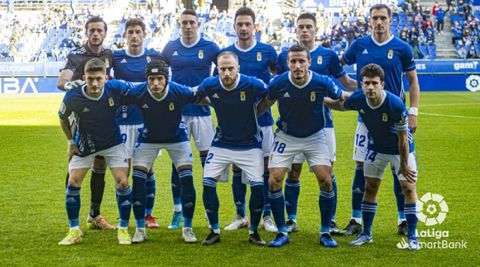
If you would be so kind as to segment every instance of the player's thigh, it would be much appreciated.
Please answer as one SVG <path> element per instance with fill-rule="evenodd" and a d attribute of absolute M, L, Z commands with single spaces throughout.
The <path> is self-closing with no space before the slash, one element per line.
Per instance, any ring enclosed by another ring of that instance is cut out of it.
<path fill-rule="evenodd" d="M 173 164 L 178 168 L 182 166 L 189 165 L 191 166 L 193 162 L 192 153 L 191 147 L 189 141 L 174 143 L 166 144 L 162 144 L 164 148 L 166 148 L 169 155 Z"/>
<path fill-rule="evenodd" d="M 138 136 L 140 132 L 140 130 L 143 126 L 143 124 L 137 124 L 135 125 L 120 125 L 120 130 L 122 143 L 126 145 L 125 146 L 127 154 L 127 158 L 129 159 L 133 158 L 133 154 L 137 143 Z"/>
<path fill-rule="evenodd" d="M 400 168 L 400 155 L 392 155 L 391 163 L 393 171 L 397 174 L 398 179 L 400 182 L 405 181 L 407 181 L 403 174 L 399 174 L 398 172 Z M 408 154 L 408 167 L 412 170 L 416 172 L 418 171 L 417 168 L 416 156 L 414 152 Z M 414 179 L 418 179 L 418 172 Z"/>
<path fill-rule="evenodd" d="M 263 155 L 264 157 L 268 157 L 271 153 L 273 147 L 274 139 L 274 135 L 272 126 L 264 126 L 266 127 L 261 127 L 262 137 L 262 147 Z"/>
<path fill-rule="evenodd" d="M 136 167 L 136 166 L 140 166 L 147 169 L 151 169 L 156 158 L 159 153 L 161 146 L 160 144 L 142 143 L 140 143 L 135 149 L 135 151 L 133 157 L 133 166 Z"/>
<path fill-rule="evenodd" d="M 364 176 L 367 177 L 381 179 L 383 178 L 385 170 L 387 166 L 390 161 L 391 160 L 390 155 L 379 153 L 376 152 L 372 150 L 368 150 L 365 157 L 363 171 L 364 169 Z"/>
<path fill-rule="evenodd" d="M 330 156 L 330 160 L 331 162 L 335 162 L 336 160 L 336 140 L 335 131 L 333 127 L 331 128 L 326 128 L 324 129 L 325 131 L 328 149 Z"/>
<path fill-rule="evenodd" d="M 81 169 L 90 169 L 93 165 L 93 163 L 95 159 L 96 154 L 92 154 L 82 157 L 75 155 L 74 154 L 71 160 L 70 160 L 68 168 L 70 173 L 72 171 L 70 170 Z"/>
<path fill-rule="evenodd" d="M 274 142 L 270 156 L 268 168 L 290 168 L 294 157 L 298 154 L 303 152 L 302 148 L 304 148 L 302 144 L 298 143 L 298 138 L 287 135 L 282 132 L 278 132 L 275 137 Z"/>
<path fill-rule="evenodd" d="M 368 136 L 368 131 L 364 123 L 362 122 L 358 122 L 357 125 L 354 141 L 353 160 L 354 160 L 358 162 L 364 162 L 365 157 L 368 150 L 368 145 L 369 141 Z"/>
<path fill-rule="evenodd" d="M 188 126 L 190 128 L 191 136 L 192 136 L 197 150 L 200 151 L 206 151 L 210 148 L 212 141 L 214 137 L 214 131 L 212 117 L 210 116 L 198 116 L 194 117 L 191 117 L 190 122 Z"/>
<path fill-rule="evenodd" d="M 305 156 L 306 160 L 311 168 L 315 166 L 322 166 L 331 167 L 331 159 L 329 149 L 327 144 L 326 131 L 322 130 L 306 138 L 302 138 L 303 152 Z"/>
<path fill-rule="evenodd" d="M 208 153 L 205 161 L 204 172 L 204 177 L 209 177 L 216 178 L 220 177 L 229 166 L 229 165 L 233 163 L 233 150 L 225 149 L 226 148 L 211 147 Z"/>
<path fill-rule="evenodd" d="M 238 166 L 242 170 L 245 175 L 246 179 L 247 179 L 251 182 L 263 182 L 264 165 L 263 160 L 263 151 L 260 149 L 251 149 L 249 150 L 235 151 L 234 164 Z"/>
<path fill-rule="evenodd" d="M 83 180 L 90 168 L 76 168 L 78 169 L 73 169 L 69 170 L 69 179 L 68 184 L 80 187 L 81 183 L 82 185 Z"/>

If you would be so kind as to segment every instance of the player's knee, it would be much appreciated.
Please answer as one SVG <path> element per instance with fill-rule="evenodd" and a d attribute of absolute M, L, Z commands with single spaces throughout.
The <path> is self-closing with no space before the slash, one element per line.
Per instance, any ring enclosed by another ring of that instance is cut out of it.
<path fill-rule="evenodd" d="M 68 180 L 68 184 L 74 186 L 79 187 L 81 184 L 81 179 L 78 177 L 70 175 Z"/>
<path fill-rule="evenodd" d="M 405 197 L 410 198 L 416 195 L 416 188 L 415 184 L 410 183 L 406 182 L 402 183 L 401 182 L 402 191 L 405 196 Z"/>
<path fill-rule="evenodd" d="M 289 179 L 296 180 L 298 180 L 300 177 L 302 169 L 302 164 L 292 164 L 291 169 L 291 171 L 289 173 Z"/>
<path fill-rule="evenodd" d="M 379 186 L 379 183 L 373 179 L 369 179 L 365 181 L 365 195 L 371 196 L 375 196 L 377 194 Z"/>
<path fill-rule="evenodd" d="M 269 187 L 272 190 L 277 190 L 282 188 L 283 178 L 284 174 L 282 171 L 274 170 L 270 170 L 270 176 L 268 181 Z"/>

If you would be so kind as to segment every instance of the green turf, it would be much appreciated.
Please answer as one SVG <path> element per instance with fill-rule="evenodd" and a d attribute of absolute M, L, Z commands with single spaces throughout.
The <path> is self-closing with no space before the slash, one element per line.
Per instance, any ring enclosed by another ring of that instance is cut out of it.
<path fill-rule="evenodd" d="M 212 247 L 183 243 L 180 230 L 166 230 L 171 216 L 172 206 L 170 187 L 170 160 L 164 155 L 158 159 L 155 168 L 157 175 L 157 198 L 154 213 L 161 225 L 160 229 L 148 231 L 148 242 L 133 246 L 118 246 L 113 231 L 86 230 L 82 244 L 70 247 L 61 247 L 56 244 L 68 231 L 64 200 L 64 180 L 66 169 L 66 142 L 58 125 L 57 111 L 62 95 L 36 95 L 14 96 L 0 95 L 0 216 L 0 266 L 27 265 L 121 266 L 126 265 L 266 265 L 375 265 L 461 265 L 476 266 L 480 261 L 478 252 L 480 235 L 477 227 L 480 220 L 478 200 L 480 167 L 478 160 L 480 153 L 480 95 L 472 93 L 422 93 L 418 131 L 415 136 L 419 169 L 418 196 L 428 192 L 438 193 L 445 197 L 450 210 L 444 223 L 432 228 L 449 231 L 448 241 L 467 241 L 467 249 L 424 249 L 415 253 L 397 249 L 396 245 L 401 239 L 396 233 L 396 211 L 391 174 L 387 173 L 380 191 L 378 211 L 374 226 L 374 243 L 363 247 L 350 248 L 348 243 L 353 237 L 338 237 L 339 249 L 325 249 L 318 244 L 319 215 L 317 200 L 319 191 L 314 177 L 304 168 L 298 216 L 300 231 L 291 235 L 291 245 L 278 249 L 254 247 L 247 242 L 248 232 L 244 230 L 232 232 L 222 231 L 222 242 Z M 353 136 L 356 125 L 356 113 L 334 113 L 337 138 L 337 159 L 335 170 L 339 188 L 337 220 L 342 228 L 350 218 L 350 192 L 354 163 L 351 159 Z M 201 195 L 201 171 L 197 160 L 195 164 L 195 181 L 197 193 L 197 206 L 193 229 L 200 240 L 208 234 Z M 220 223 L 224 227 L 234 216 L 234 207 L 229 184 L 218 184 L 220 202 Z M 116 222 L 117 212 L 112 177 L 108 174 L 102 213 L 112 222 Z M 90 192 L 87 178 L 82 191 L 82 206 L 80 219 L 83 226 L 87 215 Z M 269 241 L 275 235 L 261 231 L 262 236 Z M 420 223 L 420 230 L 432 229 Z M 422 241 L 434 241 L 434 238 L 423 238 Z M 446 117 L 442 115 L 455 115 L 461 117 Z"/>

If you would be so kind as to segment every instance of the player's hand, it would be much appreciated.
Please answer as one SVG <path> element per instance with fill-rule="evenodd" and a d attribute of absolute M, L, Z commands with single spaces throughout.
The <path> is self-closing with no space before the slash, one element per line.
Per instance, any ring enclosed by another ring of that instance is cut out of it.
<path fill-rule="evenodd" d="M 67 90 L 72 90 L 80 87 L 84 85 L 86 83 L 82 80 L 73 80 L 75 81 L 71 81 L 64 84 L 64 89 Z"/>
<path fill-rule="evenodd" d="M 68 160 L 69 162 L 72 158 L 74 154 L 79 154 L 80 151 L 79 150 L 76 144 L 69 144 L 68 147 L 67 152 Z"/>
<path fill-rule="evenodd" d="M 415 133 L 417 128 L 417 116 L 411 115 L 412 116 L 408 116 L 408 126 L 412 133 Z"/>
<path fill-rule="evenodd" d="M 414 183 L 416 182 L 417 172 L 409 168 L 408 165 L 403 167 L 401 166 L 398 173 L 399 174 L 401 174 L 406 178 L 407 182 Z"/>

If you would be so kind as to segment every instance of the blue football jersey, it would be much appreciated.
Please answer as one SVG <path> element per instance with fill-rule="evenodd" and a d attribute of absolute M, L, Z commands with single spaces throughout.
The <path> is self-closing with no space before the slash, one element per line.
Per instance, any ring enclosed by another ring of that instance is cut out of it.
<path fill-rule="evenodd" d="M 334 82 L 327 76 L 318 74 L 314 72 L 310 71 L 310 79 L 304 85 L 299 86 L 291 82 L 290 71 L 274 77 L 269 85 L 268 96 L 271 99 L 278 99 L 278 107 L 280 116 L 277 121 L 277 128 L 288 134 L 297 137 L 307 137 L 319 131 L 325 127 L 324 97 L 329 97 L 333 99 L 339 99 L 342 94 L 342 90 L 338 88 Z"/>
<path fill-rule="evenodd" d="M 349 65 L 356 63 L 356 72 L 358 85 L 361 87 L 361 77 L 360 72 L 363 67 L 368 64 L 373 63 L 380 65 L 383 69 L 385 73 L 385 85 L 384 89 L 391 92 L 405 101 L 405 93 L 403 83 L 403 73 L 417 69 L 416 68 L 412 50 L 409 44 L 398 38 L 393 36 L 390 40 L 382 44 L 376 42 L 370 34 L 354 41 L 343 56 L 344 61 Z"/>
<path fill-rule="evenodd" d="M 60 109 L 58 114 L 61 119 L 67 120 L 70 114 L 75 113 L 77 118 L 78 128 L 78 133 L 75 142 L 78 147 L 80 152 L 79 156 L 83 157 L 109 148 L 117 145 L 121 143 L 120 131 L 116 117 L 116 112 L 120 104 L 121 98 L 132 86 L 131 84 L 123 81 L 115 80 L 109 80 L 105 85 L 102 94 L 97 98 L 90 97 L 85 93 L 86 85 L 76 89 L 68 91 L 65 95 Z"/>
<path fill-rule="evenodd" d="M 367 101 L 367 99 L 363 91 L 358 90 L 347 99 L 344 104 L 345 108 L 353 110 L 357 110 L 368 130 L 369 138 L 370 141 L 368 145 L 369 149 L 379 153 L 399 155 L 398 144 L 398 140 L 397 131 L 408 131 L 409 146 L 410 152 L 414 151 L 413 135 L 411 133 L 408 129 L 407 123 L 408 115 L 405 105 L 399 97 L 388 91 L 385 91 L 384 101 L 377 107 L 372 107 Z"/>
<path fill-rule="evenodd" d="M 346 73 L 341 65 L 337 54 L 333 50 L 322 47 L 317 45 L 316 47 L 310 50 L 311 62 L 310 70 L 322 75 L 332 76 L 337 79 L 346 75 Z M 280 54 L 278 58 L 276 68 L 277 74 L 283 73 L 289 70 L 287 60 L 288 50 L 283 50 Z M 333 117 L 330 108 L 325 106 L 325 128 L 333 128 Z"/>
<path fill-rule="evenodd" d="M 146 82 L 136 85 L 128 94 L 125 98 L 125 101 L 130 104 L 135 104 L 141 110 L 144 121 L 144 127 L 139 137 L 138 142 L 143 143 L 174 143 L 188 141 L 188 138 L 185 127 L 181 127 L 182 112 L 183 108 L 186 104 L 194 103 L 197 100 L 196 95 L 191 88 L 171 81 L 167 84 L 165 95 L 160 99 L 155 99 L 149 90 Z"/>
<path fill-rule="evenodd" d="M 271 77 L 270 73 L 270 69 L 275 70 L 275 66 L 277 59 L 277 54 L 274 48 L 270 45 L 259 42 L 257 42 L 249 49 L 245 50 L 238 47 L 236 43 L 221 50 L 224 51 L 232 51 L 239 57 L 240 73 L 246 75 L 255 77 L 261 80 L 267 85 L 270 81 Z M 274 123 L 270 108 L 257 119 L 260 126 L 270 126 Z"/>
<path fill-rule="evenodd" d="M 220 48 L 214 43 L 201 38 L 193 44 L 188 46 L 182 43 L 181 38 L 169 42 L 164 48 L 161 54 L 169 60 L 172 74 L 172 81 L 192 87 L 197 86 L 206 78 L 210 76 L 212 68 L 212 63 L 215 63 Z M 207 116 L 211 115 L 210 108 L 205 105 L 201 105 L 189 104 L 184 107 L 183 114 L 189 116 Z"/>
<path fill-rule="evenodd" d="M 256 78 L 239 74 L 237 80 L 236 86 L 230 90 L 224 88 L 218 76 L 208 78 L 202 82 L 198 89 L 199 97 L 208 96 L 216 113 L 218 124 L 212 146 L 233 149 L 240 149 L 261 148 L 261 143 L 262 139 L 257 119 L 256 108 L 257 103 L 267 92 L 266 85 L 260 80 Z"/>
<path fill-rule="evenodd" d="M 145 72 L 148 62 L 160 56 L 160 52 L 156 51 L 153 49 L 144 49 L 143 53 L 137 56 L 130 55 L 127 50 L 118 50 L 113 52 L 113 66 L 114 76 L 116 79 L 120 79 L 131 82 L 142 82 L 146 81 L 146 76 Z M 120 125 L 127 125 L 142 124 L 143 121 L 140 110 L 134 105 L 121 105 L 117 112 L 117 118 Z"/>

